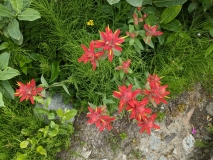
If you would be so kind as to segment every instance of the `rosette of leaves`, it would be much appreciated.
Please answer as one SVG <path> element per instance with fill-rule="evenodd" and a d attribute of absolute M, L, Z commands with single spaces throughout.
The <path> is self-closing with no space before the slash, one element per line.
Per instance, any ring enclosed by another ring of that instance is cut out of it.
<path fill-rule="evenodd" d="M 8 80 L 11 79 L 16 76 L 20 74 L 19 71 L 10 67 L 8 67 L 8 65 L 10 54 L 6 52 L 5 52 L 0 55 L 0 106 L 4 106 L 3 96 L 2 96 L 3 94 L 6 98 L 13 99 L 14 99 L 14 91 L 10 84 Z"/>
<path fill-rule="evenodd" d="M 23 42 L 23 36 L 20 30 L 18 20 L 23 21 L 33 21 L 41 17 L 39 12 L 31 8 L 29 8 L 31 3 L 31 0 L 6 0 L 2 3 L 1 1 L 0 4 L 0 31 L 5 37 L 10 38 L 16 43 L 20 46 Z"/>

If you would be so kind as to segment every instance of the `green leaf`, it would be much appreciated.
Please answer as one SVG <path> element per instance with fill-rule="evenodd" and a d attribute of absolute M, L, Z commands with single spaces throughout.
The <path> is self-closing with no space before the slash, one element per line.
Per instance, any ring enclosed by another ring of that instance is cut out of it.
<path fill-rule="evenodd" d="M 190 13 L 196 9 L 198 8 L 199 4 L 198 2 L 194 2 L 190 3 L 190 5 L 188 7 L 188 12 Z"/>
<path fill-rule="evenodd" d="M 63 84 L 62 85 L 62 86 L 65 91 L 69 96 L 70 94 L 67 87 Z"/>
<path fill-rule="evenodd" d="M 114 4 L 119 2 L 121 0 L 107 0 L 110 5 Z"/>
<path fill-rule="evenodd" d="M 179 13 L 181 10 L 182 6 L 180 5 L 176 5 L 178 6 L 173 6 L 165 9 L 161 15 L 161 19 L 160 23 L 162 23 L 166 24 L 173 20 Z"/>
<path fill-rule="evenodd" d="M 36 150 L 36 151 L 42 155 L 47 155 L 46 148 L 45 150 L 42 146 L 38 146 Z"/>
<path fill-rule="evenodd" d="M 41 82 L 43 87 L 48 87 L 49 86 L 47 82 L 43 76 L 43 73 L 41 77 Z"/>
<path fill-rule="evenodd" d="M 51 76 L 49 82 L 50 83 L 54 81 L 58 76 L 60 72 L 59 63 L 61 62 L 57 61 L 55 61 L 52 63 Z"/>
<path fill-rule="evenodd" d="M 152 0 L 143 0 L 142 6 L 143 4 L 143 6 L 147 4 L 153 5 L 152 4 Z"/>
<path fill-rule="evenodd" d="M 20 39 L 19 40 L 15 39 L 12 37 L 11 38 L 16 44 L 21 45 L 23 42 L 23 36 L 21 32 L 20 33 Z"/>
<path fill-rule="evenodd" d="M 32 0 L 23 0 L 23 8 L 29 8 L 32 2 Z"/>
<path fill-rule="evenodd" d="M 165 29 L 170 31 L 177 32 L 182 30 L 182 25 L 177 19 L 173 19 L 172 21 L 166 24 L 161 24 L 161 27 Z"/>
<path fill-rule="evenodd" d="M 64 129 L 59 129 L 58 134 L 61 134 L 68 135 L 68 131 Z"/>
<path fill-rule="evenodd" d="M 54 121 L 51 121 L 50 123 L 50 127 L 56 129 L 60 128 L 59 127 L 59 125 L 57 123 L 56 125 Z"/>
<path fill-rule="evenodd" d="M 113 52 L 115 56 L 120 56 L 121 54 L 121 52 L 115 49 L 113 49 Z"/>
<path fill-rule="evenodd" d="M 135 42 L 138 47 L 142 50 L 144 50 L 144 48 L 142 44 L 139 39 L 135 38 Z"/>
<path fill-rule="evenodd" d="M 9 9 L 8 9 L 1 4 L 0 5 L 0 16 L 2 17 L 6 17 L 13 18 L 14 16 Z"/>
<path fill-rule="evenodd" d="M 159 19 L 154 15 L 149 15 L 146 19 L 145 21 L 147 25 L 148 24 L 152 26 L 158 24 L 159 23 Z"/>
<path fill-rule="evenodd" d="M 77 113 L 77 110 L 73 109 L 68 111 L 63 115 L 65 116 L 65 120 L 69 120 L 74 117 Z"/>
<path fill-rule="evenodd" d="M 26 160 L 27 158 L 27 154 L 25 153 L 26 154 L 21 154 L 17 155 L 17 156 L 16 160 Z"/>
<path fill-rule="evenodd" d="M 10 56 L 10 53 L 6 52 L 5 52 L 1 54 L 0 57 L 0 70 L 1 70 L 5 69 L 8 65 Z M 5 43 L 7 43 L 6 41 Z"/>
<path fill-rule="evenodd" d="M 20 75 L 19 71 L 10 67 L 5 68 L 2 72 L 0 69 L 0 80 L 7 80 L 12 78 L 18 75 Z"/>
<path fill-rule="evenodd" d="M 173 42 L 176 38 L 176 33 L 172 33 L 174 34 L 170 34 L 167 38 L 165 44 L 167 44 Z"/>
<path fill-rule="evenodd" d="M 213 37 L 213 29 L 210 29 L 209 31 L 211 36 Z"/>
<path fill-rule="evenodd" d="M 57 115 L 61 118 L 62 116 L 63 118 L 64 113 L 63 115 L 63 110 L 60 108 L 56 110 Z"/>
<path fill-rule="evenodd" d="M 141 7 L 143 2 L 143 0 L 126 0 L 129 4 L 135 7 Z"/>
<path fill-rule="evenodd" d="M 58 132 L 58 130 L 56 129 L 49 131 L 49 133 L 48 133 L 50 137 L 54 137 L 57 136 Z"/>
<path fill-rule="evenodd" d="M 119 72 L 120 78 L 120 80 L 123 80 L 124 76 L 125 75 L 124 70 L 120 70 Z"/>
<path fill-rule="evenodd" d="M 88 104 L 91 108 L 95 109 L 97 106 L 93 104 L 88 102 Z"/>
<path fill-rule="evenodd" d="M 213 44 L 211 44 L 207 49 L 205 52 L 204 56 L 205 55 L 206 58 L 209 54 L 210 55 L 213 51 Z"/>
<path fill-rule="evenodd" d="M 178 35 L 182 38 L 185 39 L 190 40 L 191 38 L 188 34 L 184 32 L 180 32 Z"/>
<path fill-rule="evenodd" d="M 12 6 L 12 7 L 15 11 L 19 13 L 23 8 L 23 0 L 10 0 L 10 2 Z"/>
<path fill-rule="evenodd" d="M 33 21 L 37 19 L 41 18 L 40 13 L 37 11 L 31 8 L 28 8 L 22 12 L 20 12 L 22 13 L 18 15 L 18 19 L 20 20 L 29 21 Z"/>
<path fill-rule="evenodd" d="M 106 105 L 107 104 L 114 104 L 115 102 L 111 99 L 103 99 L 102 101 L 104 102 L 102 103 Z"/>
<path fill-rule="evenodd" d="M 143 10 L 143 12 L 149 15 L 155 15 L 156 13 L 156 7 L 147 6 L 149 7 L 145 7 Z"/>
<path fill-rule="evenodd" d="M 26 141 L 22 141 L 20 144 L 20 148 L 27 148 L 27 147 L 29 143 L 29 141 L 25 140 Z"/>
<path fill-rule="evenodd" d="M 134 44 L 135 40 L 134 38 L 130 38 L 129 41 L 129 45 L 132 46 Z"/>
<path fill-rule="evenodd" d="M 48 113 L 47 115 L 49 120 L 51 120 L 55 119 L 55 117 L 54 113 Z"/>
<path fill-rule="evenodd" d="M 35 114 L 43 114 L 47 115 L 49 112 L 49 111 L 41 107 L 35 107 L 33 110 Z"/>
<path fill-rule="evenodd" d="M 10 36 L 15 39 L 18 40 L 22 39 L 21 38 L 21 33 L 19 27 L 19 22 L 15 19 L 13 19 L 8 25 L 7 30 Z"/>
<path fill-rule="evenodd" d="M 141 85 L 135 77 L 134 78 L 134 82 L 137 89 L 140 89 L 141 87 Z"/>
<path fill-rule="evenodd" d="M 8 42 L 3 42 L 0 46 L 0 50 L 4 50 L 4 49 L 8 48 Z M 0 57 L 0 59 L 1 59 L 1 58 Z M 1 62 L 0 61 L 0 63 L 1 63 Z"/>
<path fill-rule="evenodd" d="M 153 0 L 153 3 L 158 7 L 169 7 L 177 5 L 181 5 L 185 3 L 187 0 Z"/>
<path fill-rule="evenodd" d="M 129 25 L 129 32 L 134 32 L 135 30 L 134 26 L 133 25 Z"/>
<path fill-rule="evenodd" d="M 33 97 L 35 101 L 41 104 L 44 104 L 44 99 L 40 96 L 35 96 Z"/>
<path fill-rule="evenodd" d="M 162 35 L 157 37 L 158 40 L 161 45 L 165 44 L 164 43 L 165 37 L 164 39 L 165 35 L 164 34 Z"/>
<path fill-rule="evenodd" d="M 0 107 L 4 107 L 4 103 L 2 93 L 0 91 Z"/>
<path fill-rule="evenodd" d="M 13 99 L 14 99 L 14 90 L 11 86 L 9 82 L 10 81 L 0 81 L 0 88 L 3 89 L 3 92 L 2 92 L 6 98 Z"/>

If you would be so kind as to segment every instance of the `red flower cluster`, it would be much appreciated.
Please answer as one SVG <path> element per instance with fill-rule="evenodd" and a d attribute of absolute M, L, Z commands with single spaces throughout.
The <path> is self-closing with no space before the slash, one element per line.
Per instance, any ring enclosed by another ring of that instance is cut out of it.
<path fill-rule="evenodd" d="M 153 76 L 149 75 L 147 80 L 149 84 L 150 88 L 149 90 L 145 89 L 144 91 L 145 95 L 147 95 L 149 99 L 154 101 L 156 104 L 160 104 L 160 102 L 164 103 L 165 104 L 168 102 L 165 99 L 165 97 L 169 94 L 171 93 L 167 91 L 166 92 L 166 87 L 167 89 L 168 85 L 161 86 L 160 82 L 160 78 L 155 74 Z"/>
<path fill-rule="evenodd" d="M 94 109 L 90 107 L 88 107 L 89 113 L 87 115 L 88 118 L 91 118 L 86 122 L 90 124 L 95 124 L 96 126 L 99 130 L 101 132 L 106 128 L 107 130 L 111 130 L 112 128 L 111 122 L 115 120 L 115 117 L 111 117 L 106 114 L 106 107 L 102 106 L 101 107 L 97 107 Z"/>
<path fill-rule="evenodd" d="M 82 49 L 84 50 L 85 54 L 82 55 L 78 60 L 78 62 L 82 62 L 87 63 L 89 60 L 90 62 L 93 66 L 93 70 L 95 70 L 97 65 L 97 61 L 104 53 L 103 51 L 99 52 L 95 52 L 94 49 L 94 41 L 91 41 L 90 46 L 88 49 L 83 45 L 81 45 Z"/>
<path fill-rule="evenodd" d="M 152 26 L 145 24 L 144 23 L 144 28 L 146 31 L 146 36 L 152 36 L 150 37 L 155 36 L 159 36 L 163 34 L 163 32 L 159 31 L 157 31 L 158 26 L 156 25 Z"/>
<path fill-rule="evenodd" d="M 124 70 L 124 73 L 128 73 L 128 70 L 130 66 L 131 61 L 129 58 L 126 62 L 124 61 L 123 61 L 121 66 L 117 66 L 116 69 L 117 70 Z"/>
<path fill-rule="evenodd" d="M 120 86 L 118 87 L 119 91 L 114 91 L 113 94 L 114 97 L 120 100 L 118 108 L 118 112 L 120 112 L 124 109 L 130 112 L 130 119 L 136 119 L 138 123 L 138 126 L 142 127 L 140 131 L 141 132 L 147 131 L 149 135 L 151 131 L 151 128 L 160 129 L 159 125 L 154 124 L 154 122 L 156 118 L 156 114 L 151 115 L 152 111 L 150 108 L 146 108 L 146 106 L 149 102 L 149 100 L 151 101 L 153 100 L 157 105 L 161 102 L 166 103 L 165 97 L 171 92 L 166 91 L 167 85 L 163 86 L 161 86 L 160 78 L 155 74 L 153 76 L 149 75 L 147 79 L 150 89 L 145 89 L 143 92 L 141 89 L 137 89 L 133 91 L 132 90 L 132 84 L 130 84 L 128 88 L 125 86 Z M 136 97 L 140 94 L 145 96 L 144 97 L 141 101 L 137 101 Z"/>
<path fill-rule="evenodd" d="M 90 48 L 88 49 L 83 45 L 81 45 L 81 46 L 85 53 L 78 59 L 78 62 L 82 62 L 86 63 L 89 61 L 93 66 L 93 70 L 95 70 L 97 65 L 97 61 L 107 50 L 108 56 L 108 58 L 110 62 L 112 61 L 114 54 L 114 50 L 120 51 L 121 53 L 122 49 L 120 46 L 124 41 L 124 37 L 119 37 L 120 31 L 118 28 L 114 33 L 113 33 L 109 26 L 105 28 L 106 32 L 100 32 L 101 40 L 92 41 L 90 44 Z M 97 52 L 95 52 L 95 48 L 103 49 L 101 51 Z"/>
<path fill-rule="evenodd" d="M 31 103 L 34 104 L 34 96 L 40 95 L 41 96 L 42 96 L 40 92 L 44 89 L 41 87 L 36 88 L 36 84 L 33 78 L 32 80 L 25 85 L 23 83 L 19 82 L 17 82 L 17 83 L 19 87 L 19 89 L 16 89 L 15 97 L 16 96 L 17 96 L 21 97 L 20 102 L 21 102 L 26 99 L 26 100 L 30 99 Z"/>
<path fill-rule="evenodd" d="M 145 14 L 140 18 L 139 19 L 138 14 L 134 13 L 133 16 L 134 24 L 137 25 L 138 25 L 138 23 L 142 22 L 146 19 L 148 15 L 146 14 Z"/>

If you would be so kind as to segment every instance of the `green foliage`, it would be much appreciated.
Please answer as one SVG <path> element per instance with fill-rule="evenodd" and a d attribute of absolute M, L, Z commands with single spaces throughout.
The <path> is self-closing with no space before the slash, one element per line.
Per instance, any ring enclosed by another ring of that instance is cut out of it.
<path fill-rule="evenodd" d="M 195 141 L 194 146 L 198 148 L 207 148 L 209 145 L 209 143 L 200 139 L 199 139 Z"/>
<path fill-rule="evenodd" d="M 0 63 L 0 106 L 4 106 L 4 104 L 2 94 L 2 92 L 4 96 L 8 98 L 13 99 L 14 97 L 14 91 L 10 84 L 8 80 L 9 80 L 20 74 L 19 71 L 10 67 L 8 67 L 9 60 L 10 56 L 10 54 L 6 52 L 5 52 L 0 55 L 1 62 Z"/>
<path fill-rule="evenodd" d="M 17 44 L 20 45 L 23 43 L 23 36 L 20 30 L 19 23 L 17 20 L 32 21 L 37 19 L 40 18 L 40 13 L 37 11 L 31 8 L 29 8 L 31 3 L 31 0 L 11 0 L 9 1 L 5 1 L 2 6 L 2 4 L 0 4 L 0 29 L 2 29 L 5 37 L 10 38 Z"/>

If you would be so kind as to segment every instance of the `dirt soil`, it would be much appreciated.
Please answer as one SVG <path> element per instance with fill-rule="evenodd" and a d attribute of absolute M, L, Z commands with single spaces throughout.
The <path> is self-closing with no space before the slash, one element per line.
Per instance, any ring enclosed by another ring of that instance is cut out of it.
<path fill-rule="evenodd" d="M 200 84 L 196 84 L 193 89 L 178 96 L 174 99 L 170 99 L 168 104 L 159 106 L 155 111 L 160 111 L 165 113 L 165 118 L 160 122 L 155 122 L 162 128 L 159 130 L 153 130 L 150 136 L 145 133 L 140 133 L 136 123 L 128 119 L 128 116 L 124 116 L 122 119 L 116 120 L 113 124 L 113 130 L 109 132 L 107 131 L 99 132 L 94 125 L 86 125 L 87 120 L 86 115 L 81 115 L 75 118 L 74 126 L 75 128 L 75 133 L 71 140 L 71 147 L 66 151 L 61 152 L 58 156 L 58 159 L 67 160 L 141 160 L 213 160 L 213 146 L 202 149 L 194 147 L 194 140 L 202 139 L 213 144 L 213 135 L 210 135 L 205 129 L 208 125 L 213 124 L 212 116 L 207 113 L 206 106 L 213 101 L 213 96 L 203 90 Z M 188 150 L 182 146 L 185 139 Z M 196 129 L 196 134 L 192 134 L 191 131 L 193 127 Z M 192 139 L 189 145 L 186 139 L 191 137 Z"/>

